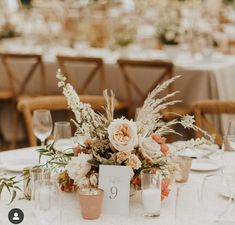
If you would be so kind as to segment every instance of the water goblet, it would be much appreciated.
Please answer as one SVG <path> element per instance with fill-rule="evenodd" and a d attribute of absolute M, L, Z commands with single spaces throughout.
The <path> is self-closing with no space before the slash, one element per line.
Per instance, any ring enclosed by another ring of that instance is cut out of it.
<path fill-rule="evenodd" d="M 33 113 L 33 131 L 35 135 L 41 142 L 41 146 L 45 146 L 44 145 L 46 138 L 48 138 L 52 131 L 52 121 L 51 114 L 49 110 L 45 110 L 44 109 L 40 110 L 35 110 Z"/>
<path fill-rule="evenodd" d="M 231 188 L 227 178 L 220 174 L 213 174 L 206 176 L 203 180 L 200 198 L 205 214 L 206 218 L 211 222 L 217 222 L 221 220 L 225 214 L 229 209 L 231 205 L 232 200 L 231 195 Z M 226 189 L 227 197 L 223 194 Z"/>

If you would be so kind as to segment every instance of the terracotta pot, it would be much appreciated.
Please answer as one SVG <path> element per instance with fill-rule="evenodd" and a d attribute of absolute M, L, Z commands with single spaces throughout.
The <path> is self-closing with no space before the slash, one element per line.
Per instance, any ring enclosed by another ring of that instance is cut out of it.
<path fill-rule="evenodd" d="M 82 189 L 77 191 L 77 194 L 79 199 L 81 210 L 82 217 L 85 219 L 92 220 L 98 219 L 100 216 L 102 208 L 103 198 L 104 193 L 102 189 L 92 188 L 88 189 Z"/>

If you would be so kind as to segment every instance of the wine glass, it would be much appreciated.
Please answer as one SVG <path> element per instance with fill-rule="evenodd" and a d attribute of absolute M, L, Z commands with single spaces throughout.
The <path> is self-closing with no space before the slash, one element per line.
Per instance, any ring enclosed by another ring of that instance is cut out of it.
<path fill-rule="evenodd" d="M 35 216 L 39 223 L 40 224 L 42 225 L 59 224 L 58 220 L 57 223 L 55 221 L 59 219 L 60 221 L 60 194 L 57 182 L 53 180 L 47 179 L 44 180 L 40 180 L 35 183 L 35 187 L 34 212 Z"/>
<path fill-rule="evenodd" d="M 51 115 L 49 110 L 45 110 L 44 109 L 40 110 L 35 110 L 33 113 L 33 131 L 35 135 L 41 142 L 41 146 L 45 146 L 44 145 L 46 138 L 48 138 L 52 131 L 52 120 Z"/>
<path fill-rule="evenodd" d="M 229 209 L 231 205 L 232 201 L 231 194 L 231 187 L 227 179 L 227 178 L 220 174 L 213 174 L 205 177 L 203 180 L 200 199 L 201 199 L 202 206 L 204 211 L 206 215 L 207 220 L 215 222 L 217 222 L 221 220 Z"/>
<path fill-rule="evenodd" d="M 181 184 L 177 183 L 172 187 L 173 194 L 175 193 L 176 197 L 175 198 L 175 214 L 174 216 L 175 220 L 173 224 L 176 225 L 188 225 L 190 220 L 190 225 L 196 225 L 201 224 L 202 220 L 201 213 L 201 208 L 199 198 L 199 189 L 197 185 L 194 185 L 189 183 L 185 183 Z"/>

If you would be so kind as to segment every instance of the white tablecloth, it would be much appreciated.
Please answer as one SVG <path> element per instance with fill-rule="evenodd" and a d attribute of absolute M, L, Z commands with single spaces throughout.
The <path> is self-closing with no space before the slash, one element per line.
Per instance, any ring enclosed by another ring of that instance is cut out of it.
<path fill-rule="evenodd" d="M 205 99 L 212 99 L 235 100 L 235 90 L 233 86 L 235 79 L 234 73 L 235 69 L 235 56 L 227 56 L 216 54 L 210 58 L 193 58 L 189 53 L 181 52 L 174 60 L 175 66 L 175 75 L 182 74 L 182 77 L 176 81 L 174 87 L 181 93 L 177 95 L 178 99 L 182 100 L 183 104 L 188 105 L 195 101 Z M 113 89 L 117 98 L 121 100 L 126 99 L 127 95 L 124 80 L 116 63 L 117 58 L 120 57 L 120 53 L 111 51 L 107 49 L 97 49 L 80 46 L 74 49 L 57 46 L 46 46 L 42 47 L 22 46 L 22 43 L 12 42 L 6 42 L 8 43 L 0 47 L 0 49 L 7 51 L 22 52 L 31 52 L 43 53 L 45 63 L 46 75 L 49 92 L 49 94 L 61 94 L 61 90 L 57 86 L 57 81 L 55 75 L 58 66 L 55 59 L 56 54 L 81 55 L 103 57 L 105 62 L 105 71 L 106 77 L 105 88 Z M 149 59 L 166 59 L 167 56 L 165 52 L 157 50 L 142 50 L 137 47 L 125 53 L 125 56 L 136 58 Z M 134 81 L 143 90 L 148 90 L 154 81 L 153 72 L 146 69 L 140 70 L 133 70 Z M 11 135 L 11 120 L 6 117 L 10 117 L 9 108 L 6 104 L 2 104 L 0 111 L 0 127 L 6 139 L 10 139 Z M 84 65 L 77 67 L 69 67 L 74 74 L 78 82 L 82 82 L 83 78 L 90 68 Z M 6 88 L 7 84 L 6 76 L 0 63 L 0 89 Z M 15 64 L 13 63 L 15 70 L 21 77 L 29 64 Z M 88 94 L 98 94 L 98 80 L 94 80 L 88 89 Z M 29 89 L 33 93 L 37 92 L 39 88 L 37 79 L 35 78 L 30 82 Z M 228 118 L 223 119 L 223 131 L 227 130 Z M 133 106 L 137 100 L 137 96 L 135 92 Z"/>
<path fill-rule="evenodd" d="M 68 194 L 62 193 L 61 202 L 61 224 L 57 221 L 52 225 L 129 225 L 158 225 L 162 224 L 169 225 L 209 225 L 210 223 L 206 214 L 198 198 L 199 191 L 203 177 L 209 174 L 204 172 L 191 172 L 189 178 L 188 183 L 180 187 L 180 191 L 178 203 L 176 221 L 175 220 L 175 198 L 176 194 L 174 186 L 172 188 L 170 196 L 162 202 L 161 216 L 157 218 L 145 218 L 143 215 L 143 211 L 141 203 L 140 192 L 130 198 L 130 213 L 127 217 L 115 215 L 106 215 L 102 214 L 98 220 L 91 221 L 82 219 L 80 213 L 79 204 L 75 194 Z M 36 220 L 33 214 L 33 207 L 31 201 L 21 200 L 16 200 L 10 205 L 6 205 L 5 203 L 9 193 L 4 193 L 0 202 L 0 225 L 8 225 L 12 224 L 8 221 L 7 216 L 10 209 L 15 208 L 19 208 L 23 210 L 25 215 L 25 218 L 22 225 L 37 225 Z M 37 157 L 37 153 L 32 149 L 18 149 L 18 150 L 0 153 L 0 156 L 3 162 L 8 161 L 12 159 L 32 157 Z M 234 171 L 235 153 L 225 153 L 224 158 L 225 167 L 222 169 L 225 173 Z M 232 221 L 234 223 L 218 223 L 218 225 L 227 224 L 235 224 L 235 209 L 234 207 L 223 220 Z M 13 173 L 8 172 L 7 175 L 13 175 Z"/>

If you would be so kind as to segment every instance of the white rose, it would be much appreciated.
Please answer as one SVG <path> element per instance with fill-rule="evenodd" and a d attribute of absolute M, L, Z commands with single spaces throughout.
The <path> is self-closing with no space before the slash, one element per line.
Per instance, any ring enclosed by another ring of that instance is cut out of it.
<path fill-rule="evenodd" d="M 80 179 L 84 177 L 90 171 L 91 167 L 91 166 L 87 161 L 93 158 L 92 157 L 92 156 L 88 154 L 81 153 L 76 157 L 74 157 L 71 159 L 66 167 L 68 173 L 70 178 L 76 181 L 76 182 Z"/>
<path fill-rule="evenodd" d="M 90 187 L 90 180 L 86 177 L 84 177 L 80 179 L 77 184 L 79 188 L 79 189 L 88 188 Z"/>
<path fill-rule="evenodd" d="M 117 119 L 110 123 L 110 124 L 108 128 L 108 133 L 110 142 L 115 149 L 119 151 L 126 151 L 128 152 L 133 150 L 134 148 L 138 143 L 137 126 L 135 122 L 127 120 L 128 119 Z"/>
<path fill-rule="evenodd" d="M 99 186 L 98 185 L 98 174 L 97 173 L 93 173 L 92 175 L 91 173 L 90 180 L 90 184 L 95 187 Z"/>
<path fill-rule="evenodd" d="M 161 145 L 156 142 L 152 137 L 147 137 L 149 138 L 143 138 L 143 139 L 140 144 L 141 148 L 151 157 L 156 156 L 161 156 L 162 154 L 161 149 Z"/>

